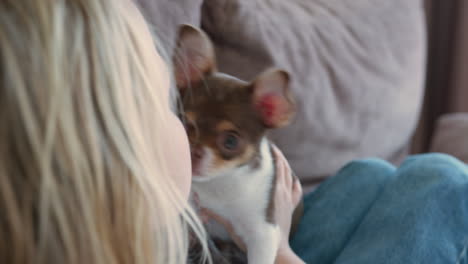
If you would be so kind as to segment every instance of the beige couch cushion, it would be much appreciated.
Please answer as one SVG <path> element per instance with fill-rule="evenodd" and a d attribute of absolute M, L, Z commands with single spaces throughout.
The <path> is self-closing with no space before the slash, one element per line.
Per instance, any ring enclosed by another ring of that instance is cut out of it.
<path fill-rule="evenodd" d="M 283 130 L 272 133 L 272 137 L 290 160 L 297 174 L 306 182 L 333 173 L 349 160 L 369 156 L 374 156 L 391 159 L 408 144 L 417 121 L 422 97 L 425 57 L 425 35 L 422 2 L 418 0 L 291 0 L 204 0 L 202 26 L 213 39 L 216 45 L 220 70 L 245 79 L 250 79 L 268 66 L 278 66 L 286 69 L 292 74 L 294 91 L 299 105 L 299 114 L 293 125 Z"/>
<path fill-rule="evenodd" d="M 191 24 L 196 26 L 200 26 L 201 7 L 203 0 L 136 0 L 140 7 L 140 9 L 145 16 L 147 20 L 153 28 L 156 36 L 161 44 L 162 43 L 165 51 L 171 55 L 174 49 L 174 44 L 178 27 L 181 24 Z"/>
<path fill-rule="evenodd" d="M 444 153 L 452 155 L 467 163 L 468 163 L 468 113 L 459 113 L 455 114 L 451 114 L 443 116 L 438 120 L 435 132 L 431 146 L 431 151 Z"/>

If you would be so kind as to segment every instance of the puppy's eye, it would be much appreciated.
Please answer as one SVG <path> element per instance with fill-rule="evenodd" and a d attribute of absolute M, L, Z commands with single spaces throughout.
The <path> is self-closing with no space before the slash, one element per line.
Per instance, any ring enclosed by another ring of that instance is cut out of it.
<path fill-rule="evenodd" d="M 218 142 L 219 147 L 223 150 L 229 152 L 236 152 L 240 147 L 241 140 L 238 134 L 234 133 L 236 132 L 226 132 L 220 135 Z"/>
<path fill-rule="evenodd" d="M 224 141 L 223 146 L 228 150 L 235 150 L 238 146 L 238 139 L 235 135 L 231 134 L 227 135 Z"/>

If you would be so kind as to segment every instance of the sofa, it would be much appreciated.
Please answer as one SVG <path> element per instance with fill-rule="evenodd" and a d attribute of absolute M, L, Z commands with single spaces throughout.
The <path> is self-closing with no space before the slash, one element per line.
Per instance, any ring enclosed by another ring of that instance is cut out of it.
<path fill-rule="evenodd" d="M 427 49 L 425 13 L 423 0 L 293 0 L 289 1 L 277 0 L 136 0 L 170 59 L 179 23 L 187 23 L 203 28 L 214 42 L 219 70 L 248 81 L 268 67 L 278 67 L 286 69 L 292 76 L 291 88 L 298 105 L 296 118 L 290 126 L 270 133 L 270 137 L 282 150 L 308 191 L 334 173 L 350 160 L 376 156 L 398 165 L 408 154 L 421 113 L 424 95 Z M 466 151 L 452 151 L 449 141 L 467 130 L 468 126 L 459 125 L 461 121 L 468 123 L 466 116 L 447 117 L 439 123 L 439 131 L 453 130 L 458 132 L 437 132 L 433 145 L 433 150 L 467 157 Z"/>

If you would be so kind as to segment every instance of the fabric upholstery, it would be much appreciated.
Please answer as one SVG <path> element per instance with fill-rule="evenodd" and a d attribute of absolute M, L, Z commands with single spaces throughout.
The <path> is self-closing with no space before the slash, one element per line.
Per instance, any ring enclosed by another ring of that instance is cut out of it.
<path fill-rule="evenodd" d="M 454 114 L 449 114 L 441 117 L 437 123 L 430 151 L 435 152 L 439 152 L 449 154 L 454 156 L 467 163 L 468 163 L 468 113 L 458 113 Z"/>
<path fill-rule="evenodd" d="M 155 35 L 158 39 L 159 43 L 162 43 L 165 50 L 170 56 L 174 49 L 174 44 L 179 24 L 191 24 L 196 26 L 200 26 L 201 16 L 201 7 L 203 0 L 136 0 L 136 1 L 147 20 L 153 28 Z"/>

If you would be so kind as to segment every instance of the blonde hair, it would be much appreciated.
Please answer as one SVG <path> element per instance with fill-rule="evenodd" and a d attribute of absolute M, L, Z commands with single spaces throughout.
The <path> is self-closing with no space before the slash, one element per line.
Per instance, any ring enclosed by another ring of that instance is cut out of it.
<path fill-rule="evenodd" d="M 186 262 L 188 242 L 187 230 L 191 228 L 203 240 L 204 233 L 195 215 L 179 192 L 167 169 L 159 132 L 165 125 L 165 117 L 170 105 L 167 93 L 170 75 L 164 62 L 155 49 L 146 22 L 130 0 L 1 0 L 0 5 L 0 257 L 0 263 L 107 263 L 153 263 L 178 264 Z"/>

